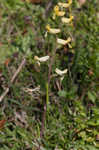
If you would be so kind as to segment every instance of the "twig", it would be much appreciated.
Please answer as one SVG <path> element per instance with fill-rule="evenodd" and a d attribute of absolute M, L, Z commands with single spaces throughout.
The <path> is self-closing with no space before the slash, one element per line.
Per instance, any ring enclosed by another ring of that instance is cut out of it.
<path fill-rule="evenodd" d="M 13 83 L 15 79 L 19 73 L 26 62 L 26 59 L 24 58 L 16 71 L 12 77 L 10 82 Z M 6 89 L 2 95 L 0 97 L 0 103 L 2 101 L 9 91 L 10 87 L 6 88 Z"/>

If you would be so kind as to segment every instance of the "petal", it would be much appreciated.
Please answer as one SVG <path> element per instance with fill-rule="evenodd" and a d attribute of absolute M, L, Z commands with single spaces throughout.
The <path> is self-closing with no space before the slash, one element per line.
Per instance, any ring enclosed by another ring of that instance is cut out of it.
<path fill-rule="evenodd" d="M 70 18 L 62 17 L 61 20 L 63 23 L 70 23 L 73 19 L 75 17 L 71 16 Z"/>
<path fill-rule="evenodd" d="M 63 18 L 60 20 L 64 23 L 69 23 L 70 22 L 70 18 L 61 17 Z"/>
<path fill-rule="evenodd" d="M 62 32 L 60 31 L 62 30 L 58 29 L 51 28 L 49 31 L 50 33 L 55 34 Z"/>
<path fill-rule="evenodd" d="M 68 43 L 69 48 L 72 48 L 71 44 Z"/>
<path fill-rule="evenodd" d="M 34 56 L 34 60 L 39 61 L 39 57 L 38 56 Z"/>
<path fill-rule="evenodd" d="M 63 76 L 60 78 L 61 82 L 64 78 L 64 76 Z"/>
<path fill-rule="evenodd" d="M 68 39 L 66 41 L 67 43 L 71 42 L 71 38 L 69 36 Z"/>
<path fill-rule="evenodd" d="M 71 22 L 74 18 L 74 16 L 70 16 L 70 17 Z"/>
<path fill-rule="evenodd" d="M 58 37 L 57 42 L 59 44 L 65 45 L 71 41 L 71 40 L 70 36 L 67 40 L 59 39 Z"/>
<path fill-rule="evenodd" d="M 50 57 L 49 56 L 45 56 L 40 58 L 39 59 L 40 62 L 44 62 L 48 60 Z"/>
<path fill-rule="evenodd" d="M 63 3 L 59 2 L 58 4 L 59 6 L 65 8 L 67 8 L 71 5 L 68 3 Z"/>
<path fill-rule="evenodd" d="M 50 25 L 48 25 L 50 24 L 46 25 L 46 30 L 49 31 L 50 31 Z"/>
<path fill-rule="evenodd" d="M 59 29 L 51 28 L 50 25 L 46 25 L 46 28 L 49 33 L 56 34 L 60 32 L 62 31 Z"/>
<path fill-rule="evenodd" d="M 54 11 L 55 13 L 59 11 L 59 6 L 57 4 L 54 8 Z"/>
<path fill-rule="evenodd" d="M 59 44 L 65 45 L 66 44 L 66 40 L 60 39 L 58 37 L 57 42 Z"/>
<path fill-rule="evenodd" d="M 63 71 L 57 68 L 56 67 L 55 71 L 58 75 L 62 76 L 67 73 L 67 69 L 63 70 Z"/>
<path fill-rule="evenodd" d="M 72 4 L 72 0 L 68 0 L 68 3 L 71 4 Z"/>
<path fill-rule="evenodd" d="M 59 16 L 64 16 L 65 14 L 65 12 L 63 11 L 58 11 L 56 15 Z"/>
<path fill-rule="evenodd" d="M 34 56 L 34 59 L 38 62 L 36 63 L 40 64 L 40 62 L 44 62 L 48 60 L 49 58 L 49 56 L 40 57 L 40 59 L 38 56 Z"/>

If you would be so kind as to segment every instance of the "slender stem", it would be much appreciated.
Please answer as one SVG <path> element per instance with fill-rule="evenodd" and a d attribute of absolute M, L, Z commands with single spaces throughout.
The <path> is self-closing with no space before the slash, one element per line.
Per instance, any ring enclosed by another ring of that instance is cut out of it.
<path fill-rule="evenodd" d="M 48 113 L 48 109 L 49 99 L 49 90 L 48 83 L 46 83 L 46 103 L 47 111 Z"/>

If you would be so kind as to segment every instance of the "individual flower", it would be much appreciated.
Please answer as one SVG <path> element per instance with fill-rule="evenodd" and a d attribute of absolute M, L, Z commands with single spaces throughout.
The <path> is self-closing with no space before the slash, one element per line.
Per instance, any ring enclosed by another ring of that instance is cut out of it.
<path fill-rule="evenodd" d="M 69 43 L 70 41 L 71 43 L 71 38 L 70 37 L 66 40 L 65 40 L 58 38 L 57 41 L 58 44 L 65 45 Z"/>
<path fill-rule="evenodd" d="M 61 70 L 57 68 L 56 67 L 55 71 L 58 75 L 62 76 L 67 73 L 68 70 L 67 69 L 63 70 Z"/>
<path fill-rule="evenodd" d="M 65 73 L 66 74 L 68 70 L 67 69 L 63 70 L 61 70 L 57 68 L 55 70 L 56 74 L 60 76 L 60 78 L 61 82 L 64 78 Z"/>
<path fill-rule="evenodd" d="M 68 0 L 68 3 L 71 4 L 72 4 L 72 0 Z"/>
<path fill-rule="evenodd" d="M 73 19 L 75 17 L 71 16 L 69 17 L 71 18 L 62 17 L 61 20 L 63 23 L 70 23 Z"/>
<path fill-rule="evenodd" d="M 65 8 L 67 8 L 72 4 L 72 0 L 68 0 L 68 3 L 64 3 L 60 2 L 59 1 L 58 6 Z"/>
<path fill-rule="evenodd" d="M 59 8 L 59 6 L 57 4 L 54 8 L 54 12 L 53 17 L 54 20 L 56 16 L 64 16 L 65 14 L 65 12 L 64 11 L 60 11 Z"/>
<path fill-rule="evenodd" d="M 63 11 L 59 11 L 57 14 L 57 16 L 64 16 L 65 14 L 65 12 Z"/>
<path fill-rule="evenodd" d="M 54 12 L 56 15 L 59 11 L 59 6 L 57 4 L 54 8 Z"/>
<path fill-rule="evenodd" d="M 59 2 L 58 4 L 60 7 L 67 8 L 70 6 L 70 3 L 63 3 Z"/>
<path fill-rule="evenodd" d="M 38 62 L 36 63 L 40 66 L 41 61 L 42 62 L 46 62 L 49 58 L 49 56 L 40 57 L 36 56 L 34 56 L 34 60 Z"/>
<path fill-rule="evenodd" d="M 56 34 L 61 32 L 61 30 L 60 29 L 52 28 L 51 29 L 50 25 L 47 25 L 46 28 L 49 33 Z"/>

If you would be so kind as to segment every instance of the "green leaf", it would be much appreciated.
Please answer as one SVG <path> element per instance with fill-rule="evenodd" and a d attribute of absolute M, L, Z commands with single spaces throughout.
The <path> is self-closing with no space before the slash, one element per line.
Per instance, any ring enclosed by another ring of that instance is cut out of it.
<path fill-rule="evenodd" d="M 63 90 L 62 90 L 58 92 L 58 94 L 61 98 L 62 97 L 66 98 L 67 92 Z"/>
<path fill-rule="evenodd" d="M 95 103 L 96 97 L 96 96 L 94 92 L 88 91 L 88 96 L 89 100 L 90 100 L 94 103 Z"/>

